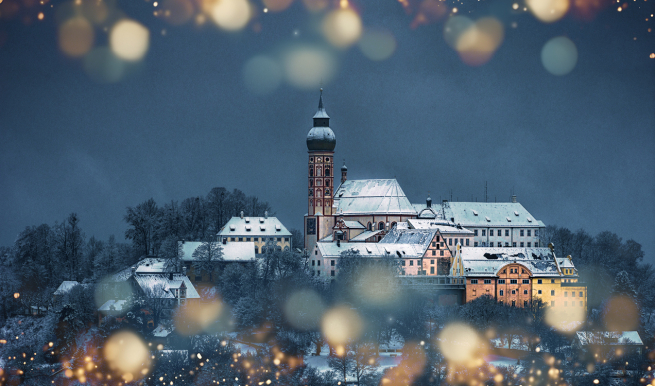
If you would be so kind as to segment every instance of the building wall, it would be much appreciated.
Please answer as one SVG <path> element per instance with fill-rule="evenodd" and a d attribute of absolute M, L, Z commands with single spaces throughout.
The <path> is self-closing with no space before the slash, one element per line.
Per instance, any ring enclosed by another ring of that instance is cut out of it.
<path fill-rule="evenodd" d="M 496 293 L 496 277 L 467 277 L 466 282 L 466 289 L 465 302 L 469 302 L 483 296 L 489 296 L 495 299 L 497 298 Z M 489 283 L 485 283 L 485 279 L 489 281 Z"/>
<path fill-rule="evenodd" d="M 263 253 L 261 248 L 265 246 L 268 239 L 274 239 L 275 245 L 279 247 L 282 251 L 286 249 L 291 250 L 292 246 L 291 241 L 291 236 L 262 236 L 240 235 L 232 235 L 228 236 L 219 236 L 218 241 L 225 244 L 235 242 L 248 242 L 253 241 L 256 247 L 256 253 Z"/>
<path fill-rule="evenodd" d="M 491 246 L 492 241 L 495 248 L 500 241 L 503 247 L 507 246 L 512 247 L 528 247 L 528 242 L 530 247 L 544 247 L 540 243 L 539 235 L 543 230 L 543 228 L 537 227 L 479 227 L 473 226 L 465 228 L 474 232 L 471 246 Z M 498 231 L 501 231 L 501 236 L 498 235 Z M 527 235 L 529 230 L 530 236 Z M 523 235 L 520 234 L 523 230 Z"/>
<path fill-rule="evenodd" d="M 585 285 L 576 285 L 578 278 L 566 275 L 556 278 L 548 277 L 537 277 L 533 278 L 533 296 L 542 300 L 548 307 L 555 307 L 565 312 L 569 307 L 572 309 L 581 309 L 586 315 L 587 307 L 587 290 Z M 566 282 L 563 280 L 571 280 L 571 282 Z"/>
<path fill-rule="evenodd" d="M 517 307 L 523 307 L 530 304 L 532 297 L 532 292 L 531 273 L 527 268 L 520 264 L 509 264 L 501 269 L 499 273 L 496 288 L 498 301 L 508 305 L 513 305 Z M 505 280 L 505 284 L 501 284 L 501 280 Z M 512 283 L 512 280 L 516 280 L 516 284 Z M 527 279 L 527 283 L 522 282 Z M 502 289 L 503 295 L 500 294 Z"/>
<path fill-rule="evenodd" d="M 437 275 L 447 275 L 451 264 L 453 255 L 447 245 L 447 241 L 442 236 L 438 229 L 430 243 L 428 248 L 425 253 L 423 261 L 423 269 L 428 276 Z"/>
<path fill-rule="evenodd" d="M 333 158 L 334 152 L 326 151 L 310 151 L 308 159 L 308 215 L 313 215 L 318 212 L 328 216 L 332 215 L 332 200 L 334 192 L 334 169 Z"/>

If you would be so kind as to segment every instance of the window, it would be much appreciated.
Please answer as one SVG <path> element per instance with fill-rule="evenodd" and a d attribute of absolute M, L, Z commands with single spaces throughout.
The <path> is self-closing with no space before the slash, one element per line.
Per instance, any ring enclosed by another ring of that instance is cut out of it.
<path fill-rule="evenodd" d="M 486 232 L 486 230 L 482 230 L 481 233 L 482 236 L 485 236 Z"/>
<path fill-rule="evenodd" d="M 444 256 L 444 252 L 442 249 L 440 252 L 440 256 Z"/>
<path fill-rule="evenodd" d="M 240 237 L 239 236 L 238 241 L 242 242 L 243 241 L 243 237 Z"/>
<path fill-rule="evenodd" d="M 246 241 L 251 241 L 251 239 L 252 238 L 248 237 L 247 236 Z"/>
<path fill-rule="evenodd" d="M 431 252 L 432 256 L 435 256 L 436 254 L 436 250 L 432 250 Z"/>
<path fill-rule="evenodd" d="M 258 254 L 259 252 L 258 251 L 258 247 L 257 246 L 253 247 L 255 248 L 255 253 Z"/>
<path fill-rule="evenodd" d="M 484 284 L 491 284 L 491 279 L 484 279 Z"/>
<path fill-rule="evenodd" d="M 490 242 L 490 247 L 493 247 L 494 246 L 494 242 Z"/>
<path fill-rule="evenodd" d="M 564 293 L 565 298 L 566 297 L 568 297 L 568 293 L 566 290 Z"/>
<path fill-rule="evenodd" d="M 372 231 L 372 223 L 370 222 L 368 222 L 367 227 L 368 230 L 371 231 Z"/>
<path fill-rule="evenodd" d="M 433 274 L 434 274 L 434 267 L 431 267 L 430 269 L 430 273 Z"/>
<path fill-rule="evenodd" d="M 551 279 L 551 283 L 555 283 L 555 279 Z"/>
<path fill-rule="evenodd" d="M 312 260 L 312 266 L 315 266 L 315 260 Z"/>
<path fill-rule="evenodd" d="M 513 290 L 511 291 L 512 295 L 515 295 L 517 293 L 515 292 L 517 291 Z"/>
<path fill-rule="evenodd" d="M 580 300 L 579 304 L 582 308 L 583 305 L 583 302 L 581 301 Z"/>
<path fill-rule="evenodd" d="M 289 242 L 289 237 L 285 237 L 284 240 L 285 242 Z"/>
<path fill-rule="evenodd" d="M 505 232 L 505 236 L 509 236 L 509 230 L 506 229 Z"/>
<path fill-rule="evenodd" d="M 498 282 L 498 284 L 505 284 L 505 279 L 499 279 Z"/>
<path fill-rule="evenodd" d="M 499 292 L 499 296 L 504 296 L 504 290 L 500 290 Z"/>
<path fill-rule="evenodd" d="M 554 296 L 555 294 L 555 290 L 551 290 L 551 296 Z"/>
<path fill-rule="evenodd" d="M 542 294 L 542 290 L 538 290 L 538 294 L 542 295 L 540 294 Z"/>
<path fill-rule="evenodd" d="M 316 256 L 318 254 L 318 250 L 316 248 L 315 253 Z"/>
<path fill-rule="evenodd" d="M 335 266 L 335 260 L 331 260 L 331 266 Z"/>
<path fill-rule="evenodd" d="M 414 264 L 414 260 L 410 260 L 409 262 L 410 264 L 408 265 L 413 266 Z"/>
<path fill-rule="evenodd" d="M 555 305 L 555 301 L 551 301 L 551 306 L 554 307 Z"/>
<path fill-rule="evenodd" d="M 471 279 L 470 282 L 470 284 L 478 284 L 478 279 Z"/>
<path fill-rule="evenodd" d="M 528 291 L 526 288 L 523 293 L 525 295 L 529 294 L 528 293 Z"/>
<path fill-rule="evenodd" d="M 466 239 L 465 243 L 467 247 L 468 245 L 469 247 L 469 239 Z"/>
<path fill-rule="evenodd" d="M 529 279 L 523 279 L 522 283 L 525 284 L 530 284 L 530 283 Z"/>
<path fill-rule="evenodd" d="M 432 247 L 436 247 L 436 242 L 433 241 L 432 243 L 431 241 L 431 245 Z"/>
<path fill-rule="evenodd" d="M 474 247 L 478 247 L 478 242 L 474 242 Z"/>
<path fill-rule="evenodd" d="M 318 276 L 320 276 L 320 272 L 318 269 L 316 272 L 317 277 Z"/>
<path fill-rule="evenodd" d="M 406 264 L 405 260 L 404 260 L 401 262 L 402 266 L 405 266 Z"/>
<path fill-rule="evenodd" d="M 538 231 L 539 233 L 538 228 L 537 230 L 535 230 L 534 235 L 536 238 L 539 234 Z"/>
<path fill-rule="evenodd" d="M 520 236 L 523 237 L 524 235 L 524 231 L 522 228 L 520 231 Z"/>
<path fill-rule="evenodd" d="M 321 264 L 320 265 L 321 261 L 319 260 L 317 260 L 317 266 L 320 266 Z"/>
<path fill-rule="evenodd" d="M 535 248 L 539 247 L 539 242 L 535 242 L 534 245 Z"/>
<path fill-rule="evenodd" d="M 515 307 L 515 303 L 516 303 L 513 299 L 512 303 L 512 307 Z"/>
<path fill-rule="evenodd" d="M 330 169 L 331 168 L 327 167 L 325 169 L 325 176 L 330 176 Z"/>
<path fill-rule="evenodd" d="M 452 238 L 449 238 L 449 245 L 452 246 L 453 245 L 452 242 Z"/>
<path fill-rule="evenodd" d="M 572 297 L 575 297 L 575 291 L 572 291 Z"/>
<path fill-rule="evenodd" d="M 478 236 L 478 231 L 476 228 L 474 231 L 474 236 Z"/>
<path fill-rule="evenodd" d="M 233 237 L 229 240 L 231 241 L 235 241 L 235 238 Z"/>
<path fill-rule="evenodd" d="M 489 231 L 489 236 L 494 236 L 494 230 L 492 229 L 490 230 Z"/>
<path fill-rule="evenodd" d="M 529 228 L 527 231 L 527 236 L 531 236 L 531 231 Z"/>
<path fill-rule="evenodd" d="M 524 242 L 520 242 L 520 247 L 524 247 Z"/>
<path fill-rule="evenodd" d="M 384 222 L 379 222 L 378 225 L 378 230 L 384 230 Z"/>
<path fill-rule="evenodd" d="M 538 279 L 537 282 L 537 284 L 542 284 L 542 279 Z"/>
<path fill-rule="evenodd" d="M 512 245 L 512 247 L 516 247 L 516 242 L 513 242 Z"/>
<path fill-rule="evenodd" d="M 531 242 L 527 242 L 527 247 L 530 248 L 531 246 Z"/>
<path fill-rule="evenodd" d="M 528 302 L 526 301 L 524 301 L 524 307 L 527 307 L 528 306 Z"/>
<path fill-rule="evenodd" d="M 567 304 L 567 301 L 564 301 L 564 305 L 566 308 Z"/>
<path fill-rule="evenodd" d="M 517 279 L 510 279 L 510 284 L 517 284 Z"/>
<path fill-rule="evenodd" d="M 331 276 L 334 277 L 335 276 L 335 272 L 333 269 L 331 272 Z M 326 171 L 327 173 L 327 170 Z"/>
<path fill-rule="evenodd" d="M 579 293 L 579 297 L 583 297 L 583 293 L 581 290 Z"/>

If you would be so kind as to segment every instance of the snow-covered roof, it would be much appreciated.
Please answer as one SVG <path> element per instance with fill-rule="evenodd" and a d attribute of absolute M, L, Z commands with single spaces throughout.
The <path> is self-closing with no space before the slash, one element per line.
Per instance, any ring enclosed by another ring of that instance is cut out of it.
<path fill-rule="evenodd" d="M 427 249 L 437 230 L 429 229 L 398 229 L 394 227 L 387 234 L 379 243 L 386 244 L 417 244 L 422 246 L 423 250 Z"/>
<path fill-rule="evenodd" d="M 125 308 L 128 304 L 127 300 L 107 300 L 98 310 L 103 312 L 105 313 L 114 311 L 116 312 L 120 312 L 124 311 L 124 306 Z"/>
<path fill-rule="evenodd" d="M 80 283 L 76 281 L 63 281 L 54 293 L 54 295 L 62 295 L 68 292 L 74 287 Z"/>
<path fill-rule="evenodd" d="M 531 272 L 533 276 L 558 276 L 560 275 L 552 252 L 547 248 L 501 248 L 479 247 L 462 247 L 460 251 L 466 276 L 496 276 L 499 270 L 508 264 L 515 263 L 519 263 L 526 267 Z"/>
<path fill-rule="evenodd" d="M 458 227 L 453 223 L 449 222 L 445 220 L 419 219 L 408 219 L 407 222 L 411 228 L 416 229 L 438 229 L 441 234 L 459 234 L 468 235 L 473 234 L 473 231 L 467 229 L 462 227 Z"/>
<path fill-rule="evenodd" d="M 174 325 L 166 326 L 165 326 L 161 324 L 151 332 L 154 337 L 164 338 L 171 334 L 175 329 Z"/>
<path fill-rule="evenodd" d="M 383 232 L 384 231 L 379 230 L 375 231 L 369 231 L 367 230 L 356 236 L 350 239 L 351 242 L 363 242 L 367 239 L 376 235 Z"/>
<path fill-rule="evenodd" d="M 416 211 L 405 195 L 398 183 L 395 179 L 371 179 L 369 180 L 348 180 L 341 184 L 334 195 L 334 213 L 347 215 L 366 214 L 392 214 L 417 215 Z"/>
<path fill-rule="evenodd" d="M 557 258 L 558 263 L 561 269 L 562 268 L 571 268 L 575 269 L 575 267 L 572 262 L 571 260 L 566 257 L 562 258 Z"/>
<path fill-rule="evenodd" d="M 291 233 L 287 229 L 276 217 L 232 217 L 217 235 L 222 236 L 241 236 L 245 237 L 252 236 L 256 237 L 267 236 L 290 237 Z"/>
<path fill-rule="evenodd" d="M 576 331 L 576 336 L 581 345 L 643 345 L 643 342 L 638 332 L 636 331 L 608 332 L 610 331 Z"/>
<path fill-rule="evenodd" d="M 248 262 L 255 261 L 255 246 L 254 242 L 238 242 L 228 242 L 225 244 L 218 242 L 212 242 L 213 245 L 220 245 L 222 249 L 223 259 L 222 261 L 229 262 Z M 187 241 L 182 243 L 182 251 L 183 253 L 182 260 L 187 261 L 193 261 L 194 259 L 193 254 L 202 243 L 203 242 L 191 242 Z"/>
<path fill-rule="evenodd" d="M 169 275 L 135 275 L 134 280 L 147 296 L 154 298 L 176 298 L 171 289 L 180 288 L 180 283 L 176 283 L 182 281 L 186 287 L 186 299 L 201 298 L 193 285 L 186 275 L 175 273 L 172 280 L 171 280 Z"/>
<path fill-rule="evenodd" d="M 166 261 L 163 259 L 157 259 L 159 260 L 144 262 L 143 264 L 139 265 L 135 272 L 138 274 L 160 274 L 166 272 Z"/>
<path fill-rule="evenodd" d="M 107 281 L 112 282 L 122 282 L 128 280 L 132 275 L 132 267 L 136 267 L 138 269 L 140 266 L 150 264 L 150 265 L 155 264 L 161 261 L 163 259 L 155 258 L 144 258 L 132 266 L 127 267 L 111 275 L 107 279 Z"/>
<path fill-rule="evenodd" d="M 316 246 L 324 258 L 338 258 L 342 252 L 350 250 L 357 251 L 364 257 L 371 257 L 378 258 L 386 256 L 406 258 L 418 258 L 422 257 L 424 253 L 424 249 L 421 245 L 415 244 L 391 244 L 369 243 L 347 243 L 343 242 L 338 245 L 335 243 L 317 243 Z"/>
<path fill-rule="evenodd" d="M 535 219 L 520 203 L 506 202 L 499 203 L 477 202 L 450 202 L 442 205 L 443 211 L 445 218 L 463 226 L 478 227 L 545 227 L 543 222 Z"/>
<path fill-rule="evenodd" d="M 365 229 L 367 228 L 358 221 L 350 221 L 344 220 L 344 225 L 349 229 Z"/>

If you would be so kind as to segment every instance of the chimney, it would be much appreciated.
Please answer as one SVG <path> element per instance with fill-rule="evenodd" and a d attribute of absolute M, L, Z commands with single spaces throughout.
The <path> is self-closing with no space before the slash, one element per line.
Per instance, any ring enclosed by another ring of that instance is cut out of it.
<path fill-rule="evenodd" d="M 264 214 L 264 218 L 267 219 L 268 217 L 268 211 L 265 211 Z"/>
<path fill-rule="evenodd" d="M 242 211 L 244 210 L 240 211 L 240 218 L 243 219 L 244 217 L 244 211 Z"/>
<path fill-rule="evenodd" d="M 172 281 L 173 279 L 173 274 L 171 271 L 169 274 L 169 281 Z"/>
<path fill-rule="evenodd" d="M 187 268 L 186 265 L 183 265 L 182 268 L 182 274 L 186 276 L 187 275 L 186 270 L 187 272 Z"/>
<path fill-rule="evenodd" d="M 517 197 L 516 195 L 512 195 L 511 198 L 511 202 L 513 203 L 517 203 Z"/>
<path fill-rule="evenodd" d="M 338 239 L 337 240 L 337 247 L 340 247 L 341 242 L 340 244 L 340 241 L 342 240 Z"/>
<path fill-rule="evenodd" d="M 431 208 L 432 199 L 431 198 L 429 194 L 426 200 L 426 202 L 427 208 Z"/>

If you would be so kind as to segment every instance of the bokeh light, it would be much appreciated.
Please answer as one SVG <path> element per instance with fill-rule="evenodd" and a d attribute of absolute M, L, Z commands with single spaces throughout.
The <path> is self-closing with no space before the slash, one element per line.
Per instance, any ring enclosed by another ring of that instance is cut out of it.
<path fill-rule="evenodd" d="M 263 0 L 264 5 L 271 11 L 274 12 L 279 12 L 284 10 L 290 6 L 293 1 L 294 0 Z"/>
<path fill-rule="evenodd" d="M 559 20 L 567 13 L 570 5 L 569 0 L 526 0 L 526 3 L 531 13 L 538 19 L 544 22 L 549 23 Z"/>
<path fill-rule="evenodd" d="M 458 364 L 466 364 L 480 357 L 482 342 L 475 330 L 466 324 L 457 323 L 453 323 L 444 327 L 439 334 L 439 346 L 444 357 L 449 361 Z"/>
<path fill-rule="evenodd" d="M 636 330 L 639 324 L 639 309 L 633 298 L 622 296 L 614 296 L 608 300 L 604 307 L 603 311 L 604 315 L 603 319 L 607 331 L 627 331 Z"/>
<path fill-rule="evenodd" d="M 191 0 L 165 0 L 162 5 L 162 10 L 161 14 L 166 21 L 173 25 L 181 25 L 189 21 L 195 15 L 195 6 Z"/>
<path fill-rule="evenodd" d="M 355 282 L 354 289 L 364 305 L 379 306 L 391 306 L 395 304 L 398 299 L 398 295 L 401 290 L 391 270 L 381 266 L 367 266 L 359 275 Z"/>
<path fill-rule="evenodd" d="M 81 11 L 82 16 L 87 19 L 91 22 L 96 25 L 102 25 L 109 17 L 111 13 L 112 9 L 108 6 L 107 1 L 84 1 L 77 5 L 76 6 L 79 11 Z"/>
<path fill-rule="evenodd" d="M 178 307 L 177 311 L 174 318 L 174 323 L 177 332 L 183 335 L 188 336 L 194 335 L 210 328 L 212 324 L 218 320 L 224 310 L 223 302 L 218 301 L 202 302 L 204 303 L 193 302 L 189 302 L 182 307 Z"/>
<path fill-rule="evenodd" d="M 103 82 L 115 81 L 119 79 L 122 73 L 122 61 L 114 56 L 110 50 L 106 47 L 95 49 L 84 58 L 84 66 L 87 73 L 95 80 Z M 130 299 L 133 299 L 133 290 L 127 281 L 114 281 L 110 276 L 100 281 L 96 286 L 94 299 L 97 309 L 101 308 L 107 301 L 111 300 L 116 301 L 121 300 L 126 301 L 121 309 L 113 310 L 113 314 L 121 315 L 131 307 Z M 115 69 L 111 62 L 113 61 L 117 62 L 120 70 Z M 111 74 L 113 70 L 118 74 Z"/>
<path fill-rule="evenodd" d="M 209 0 L 205 2 L 205 7 L 214 22 L 221 28 L 228 31 L 236 31 L 245 27 L 252 16 L 252 11 L 251 6 L 247 0 Z"/>
<path fill-rule="evenodd" d="M 151 357 L 147 346 L 139 336 L 129 331 L 121 331 L 111 335 L 106 342 L 103 350 L 104 356 L 110 368 L 118 374 L 127 382 L 134 380 L 139 378 L 149 371 L 151 362 Z"/>
<path fill-rule="evenodd" d="M 327 341 L 334 346 L 347 344 L 349 341 L 358 339 L 363 329 L 363 322 L 357 311 L 345 306 L 338 306 L 327 311 L 324 315 L 321 324 L 321 329 Z"/>
<path fill-rule="evenodd" d="M 358 14 L 352 8 L 340 8 L 329 13 L 326 17 L 323 23 L 323 33 L 328 41 L 334 46 L 340 48 L 345 48 L 355 43 L 361 35 L 362 31 L 362 23 Z"/>
<path fill-rule="evenodd" d="M 452 48 L 456 50 L 458 41 L 462 34 L 474 26 L 474 22 L 467 17 L 463 16 L 453 16 L 448 19 L 444 25 L 444 38 L 447 44 Z"/>
<path fill-rule="evenodd" d="M 245 84 L 248 89 L 255 94 L 267 94 L 275 90 L 280 85 L 283 76 L 283 72 L 280 64 L 274 59 L 268 56 L 260 55 L 252 58 L 247 61 L 244 67 L 243 74 Z"/>
<path fill-rule="evenodd" d="M 548 325 L 561 332 L 568 333 L 573 333 L 581 328 L 586 319 L 586 316 L 584 307 L 572 307 L 550 306 L 546 308 L 545 321 Z"/>
<path fill-rule="evenodd" d="M 303 3 L 307 9 L 311 12 L 317 12 L 322 10 L 326 8 L 329 4 L 329 0 L 303 0 Z"/>
<path fill-rule="evenodd" d="M 543 47 L 541 53 L 541 57 L 542 63 L 545 69 L 552 74 L 560 76 L 570 73 L 574 68 L 577 62 L 578 56 L 577 48 L 571 40 L 563 36 L 550 39 Z"/>
<path fill-rule="evenodd" d="M 67 55 L 73 57 L 82 57 L 92 48 L 95 36 L 94 31 L 90 23 L 84 17 L 75 17 L 66 21 L 59 29 L 58 39 L 60 49 Z"/>
<path fill-rule="evenodd" d="M 318 87 L 323 82 L 329 82 L 332 78 L 334 74 L 336 65 L 335 60 L 331 54 L 322 49 L 310 46 L 304 47 L 296 47 L 285 54 L 284 63 L 285 76 L 288 82 L 293 86 L 304 89 L 310 89 Z"/>
<path fill-rule="evenodd" d="M 486 17 L 477 21 L 463 32 L 457 39 L 456 48 L 462 60 L 468 65 L 477 66 L 488 62 L 502 42 L 504 35 L 503 25 L 496 19 L 491 17 Z"/>
<path fill-rule="evenodd" d="M 288 322 L 294 327 L 305 330 L 313 329 L 319 326 L 319 322 L 325 309 L 323 302 L 318 294 L 311 290 L 302 290 L 292 294 L 287 300 L 284 306 L 284 314 Z"/>
<path fill-rule="evenodd" d="M 370 60 L 379 61 L 387 59 L 393 54 L 396 48 L 396 41 L 393 35 L 388 30 L 366 29 L 358 42 L 358 45 L 362 53 Z"/>
<path fill-rule="evenodd" d="M 423 0 L 420 5 L 418 11 L 411 24 L 411 28 L 415 28 L 423 24 L 427 24 L 441 20 L 448 12 L 448 8 L 445 3 L 439 0 Z"/>
<path fill-rule="evenodd" d="M 124 19 L 119 21 L 112 27 L 109 38 L 111 49 L 119 58 L 130 61 L 136 61 L 142 59 L 148 50 L 149 40 L 149 31 L 141 24 L 132 20 Z"/>

